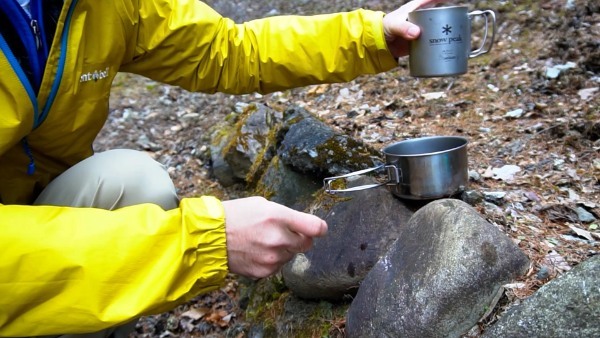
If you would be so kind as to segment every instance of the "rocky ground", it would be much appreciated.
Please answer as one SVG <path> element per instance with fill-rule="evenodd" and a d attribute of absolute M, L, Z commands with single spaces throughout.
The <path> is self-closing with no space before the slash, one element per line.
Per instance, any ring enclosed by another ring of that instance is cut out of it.
<path fill-rule="evenodd" d="M 531 269 L 521 280 L 507 287 L 504 303 L 481 325 L 487 325 L 507 307 L 527 297 L 550 280 L 597 253 L 600 245 L 600 89 L 600 4 L 591 0 L 553 0 L 549 1 L 470 1 L 470 8 L 495 10 L 498 17 L 496 43 L 490 54 L 471 60 L 468 74 L 453 78 L 415 79 L 408 75 L 408 59 L 401 59 L 397 69 L 384 74 L 361 77 L 349 83 L 313 86 L 265 95 L 212 95 L 192 93 L 129 74 L 117 76 L 111 98 L 111 115 L 95 144 L 95 149 L 128 148 L 145 150 L 167 166 L 182 196 L 213 195 L 226 199 L 244 196 L 244 187 L 224 188 L 210 176 L 210 129 L 247 103 L 258 102 L 277 108 L 299 105 L 314 113 L 339 131 L 360 139 L 377 149 L 407 138 L 435 135 L 461 135 L 469 139 L 469 168 L 471 172 L 471 189 L 483 194 L 488 202 L 477 203 L 476 207 L 490 222 L 500 228 L 517 243 L 532 261 Z M 232 276 L 222 289 L 200 297 L 168 313 L 142 318 L 135 337 L 239 337 L 231 329 L 245 320 L 236 299 L 238 279 Z M 322 1 L 310 0 L 287 1 L 279 0 L 230 1 L 213 0 L 208 2 L 223 14 L 240 21 L 272 15 L 324 13 L 361 7 L 389 11 L 402 3 L 397 1 L 351 0 Z M 343 322 L 332 323 L 332 335 L 343 335 Z"/>

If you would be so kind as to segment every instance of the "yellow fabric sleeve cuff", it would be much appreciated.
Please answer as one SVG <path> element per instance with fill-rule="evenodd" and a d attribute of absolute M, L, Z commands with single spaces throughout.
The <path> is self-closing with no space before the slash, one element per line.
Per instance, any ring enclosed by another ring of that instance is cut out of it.
<path fill-rule="evenodd" d="M 372 44 L 377 48 L 379 63 L 379 68 L 383 71 L 392 69 L 398 66 L 398 63 L 391 53 L 388 49 L 383 27 L 383 18 L 386 14 L 384 12 L 376 11 L 364 11 L 365 20 L 365 24 L 364 28 L 366 37 L 372 40 Z"/>
<path fill-rule="evenodd" d="M 190 287 L 189 298 L 216 288 L 223 282 L 228 272 L 227 261 L 227 253 L 225 227 L 225 216 L 224 209 L 221 202 L 217 198 L 209 196 L 204 196 L 199 198 L 189 198 L 183 199 L 180 203 L 180 207 L 182 214 L 182 223 L 187 229 L 192 241 L 195 245 L 196 251 L 188 256 L 190 268 L 194 270 L 197 277 L 196 282 Z"/>

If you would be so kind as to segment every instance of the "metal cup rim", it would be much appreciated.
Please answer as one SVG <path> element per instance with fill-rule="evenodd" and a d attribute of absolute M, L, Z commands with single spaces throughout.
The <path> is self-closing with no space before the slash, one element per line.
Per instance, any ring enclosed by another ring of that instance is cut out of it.
<path fill-rule="evenodd" d="M 420 12 L 435 11 L 453 9 L 467 9 L 468 11 L 468 6 L 461 5 L 457 5 L 455 6 L 436 7 L 430 8 L 424 8 L 415 10 L 412 12 Z"/>
<path fill-rule="evenodd" d="M 426 136 L 428 137 L 423 137 L 408 139 L 396 142 L 387 146 L 382 149 L 382 151 L 386 156 L 405 157 L 417 157 L 430 156 L 454 151 L 465 147 L 468 145 L 468 141 L 465 137 L 459 136 Z M 390 148 L 403 144 L 421 142 L 438 139 L 447 139 L 460 142 L 459 146 L 450 147 L 446 149 L 435 151 L 423 153 L 413 154 L 403 154 L 393 153 L 389 151 Z"/>

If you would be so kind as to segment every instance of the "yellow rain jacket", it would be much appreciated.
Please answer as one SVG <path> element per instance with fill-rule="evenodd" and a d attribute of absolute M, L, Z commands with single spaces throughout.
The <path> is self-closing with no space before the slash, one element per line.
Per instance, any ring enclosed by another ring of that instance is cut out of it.
<path fill-rule="evenodd" d="M 14 336 L 92 332 L 123 323 L 141 315 L 163 312 L 201 293 L 217 288 L 223 281 L 228 271 L 223 209 L 220 201 L 212 197 L 184 198 L 177 209 L 166 211 L 150 204 L 128 207 L 113 211 L 84 208 L 29 206 L 38 193 L 55 177 L 73 165 L 92 154 L 92 143 L 107 118 L 111 82 L 118 71 L 135 73 L 192 91 L 236 93 L 269 92 L 316 83 L 349 81 L 359 75 L 389 70 L 398 64 L 387 50 L 383 35 L 382 12 L 362 11 L 306 17 L 293 16 L 275 17 L 238 24 L 222 17 L 203 2 L 194 0 L 65 0 L 38 92 L 34 90 L 0 36 L 0 336 Z M 27 168 L 33 158 L 36 171 L 28 174 Z M 25 151 L 22 142 L 26 137 L 29 151 Z"/>

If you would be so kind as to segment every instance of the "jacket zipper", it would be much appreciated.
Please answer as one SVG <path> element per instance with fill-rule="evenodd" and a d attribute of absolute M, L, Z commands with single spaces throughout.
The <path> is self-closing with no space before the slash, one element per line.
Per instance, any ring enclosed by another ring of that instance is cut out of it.
<path fill-rule="evenodd" d="M 64 72 L 68 35 L 73 11 L 78 0 L 73 0 L 70 5 L 61 38 L 61 49 L 58 67 L 48 99 L 41 112 L 37 98 L 37 91 L 41 85 L 44 70 L 49 51 L 46 40 L 42 18 L 43 18 L 42 0 L 33 0 L 31 4 L 31 18 L 15 0 L 0 0 L 0 6 L 8 15 L 10 22 L 17 30 L 21 36 L 32 70 L 35 83 L 31 83 L 5 39 L 0 35 L 0 49 L 5 55 L 9 63 L 17 75 L 25 89 L 33 106 L 34 116 L 32 130 L 37 129 L 45 119 L 54 101 Z M 35 171 L 35 162 L 26 135 L 22 140 L 24 151 L 30 160 L 27 172 L 31 176 Z"/>
<path fill-rule="evenodd" d="M 37 123 L 34 127 L 35 130 L 45 120 L 54 101 L 63 76 L 66 60 L 67 48 L 69 32 L 71 27 L 71 22 L 74 10 L 79 0 L 73 0 L 69 6 L 60 41 L 60 52 L 59 61 L 56 74 L 47 100 L 38 118 Z"/>
<path fill-rule="evenodd" d="M 41 34 L 40 27 L 37 20 L 33 19 L 32 19 L 30 23 L 33 32 L 37 50 L 38 52 L 42 47 L 42 38 Z"/>
<path fill-rule="evenodd" d="M 18 31 L 27 54 L 30 68 L 33 74 L 35 85 L 29 80 L 19 63 L 16 57 L 11 51 L 5 40 L 2 49 L 7 56 L 12 67 L 15 70 L 28 93 L 31 101 L 37 108 L 37 91 L 42 77 L 43 71 L 40 62 L 40 56 L 36 35 L 33 27 L 38 25 L 37 21 L 33 23 L 34 20 L 30 20 L 27 14 L 15 0 L 0 1 L 0 5 L 8 17 L 11 25 Z M 37 120 L 38 108 L 34 112 L 34 121 Z"/>

